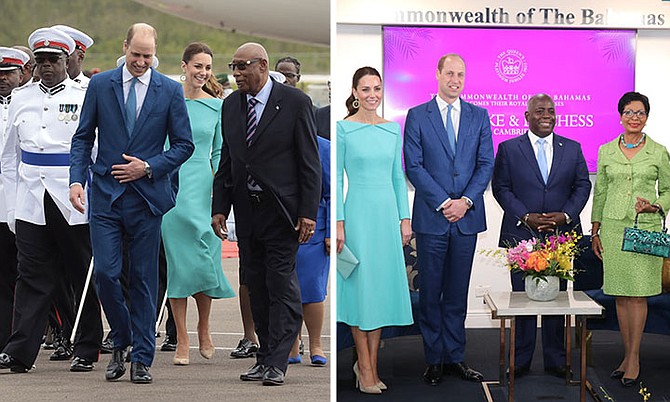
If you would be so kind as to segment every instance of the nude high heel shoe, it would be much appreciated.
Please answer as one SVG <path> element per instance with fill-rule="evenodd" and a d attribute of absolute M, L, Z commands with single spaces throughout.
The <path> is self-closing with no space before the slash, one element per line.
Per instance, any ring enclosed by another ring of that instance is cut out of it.
<path fill-rule="evenodd" d="M 189 365 L 189 359 L 188 357 L 184 358 L 180 358 L 176 356 L 174 356 L 173 359 L 173 363 L 174 365 L 183 366 Z"/>
<path fill-rule="evenodd" d="M 360 381 L 360 373 L 358 367 L 358 362 L 356 362 L 353 367 L 353 369 L 356 379 L 356 388 L 358 388 L 362 393 L 371 394 L 381 394 L 382 392 L 381 390 L 376 384 L 371 386 L 363 386 Z"/>
<path fill-rule="evenodd" d="M 216 348 L 212 347 L 207 349 L 203 348 L 199 348 L 199 351 L 202 357 L 206 359 L 211 359 L 213 356 L 215 352 L 215 349 Z"/>

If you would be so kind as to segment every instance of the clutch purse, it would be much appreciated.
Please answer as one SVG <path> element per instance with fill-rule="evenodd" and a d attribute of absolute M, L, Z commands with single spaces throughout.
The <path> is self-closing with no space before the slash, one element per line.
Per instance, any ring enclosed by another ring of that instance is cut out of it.
<path fill-rule="evenodd" d="M 662 231 L 659 232 L 643 230 L 638 228 L 638 214 L 636 214 L 633 228 L 629 227 L 624 228 L 624 234 L 623 238 L 622 251 L 632 252 L 668 258 L 670 255 L 670 236 L 667 232 L 665 221 L 665 215 L 662 210 L 659 210 L 662 219 Z"/>
<path fill-rule="evenodd" d="M 359 261 L 345 244 L 341 252 L 337 256 L 337 269 L 340 274 L 346 280 L 351 274 L 358 265 Z"/>

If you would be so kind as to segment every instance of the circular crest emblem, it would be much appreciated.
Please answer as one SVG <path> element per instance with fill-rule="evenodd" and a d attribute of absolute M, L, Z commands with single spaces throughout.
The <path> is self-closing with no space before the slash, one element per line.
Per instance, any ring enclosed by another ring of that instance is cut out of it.
<path fill-rule="evenodd" d="M 503 82 L 514 83 L 523 79 L 527 71 L 527 63 L 524 55 L 516 49 L 509 49 L 500 53 L 497 57 L 495 65 L 495 70 L 498 76 Z"/>
<path fill-rule="evenodd" d="M 44 46 L 49 46 L 50 44 L 51 43 L 47 40 L 44 41 Z"/>

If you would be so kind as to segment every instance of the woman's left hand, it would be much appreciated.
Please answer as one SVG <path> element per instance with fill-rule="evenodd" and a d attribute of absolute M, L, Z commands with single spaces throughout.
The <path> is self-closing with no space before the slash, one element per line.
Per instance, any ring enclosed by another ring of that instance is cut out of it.
<path fill-rule="evenodd" d="M 402 242 L 403 246 L 408 244 L 411 238 L 412 232 L 410 221 L 409 219 L 402 219 L 400 225 Z"/>
<path fill-rule="evenodd" d="M 635 206 L 636 213 L 654 213 L 658 212 L 658 208 L 650 203 L 650 201 L 641 197 L 636 197 L 637 199 Z"/>

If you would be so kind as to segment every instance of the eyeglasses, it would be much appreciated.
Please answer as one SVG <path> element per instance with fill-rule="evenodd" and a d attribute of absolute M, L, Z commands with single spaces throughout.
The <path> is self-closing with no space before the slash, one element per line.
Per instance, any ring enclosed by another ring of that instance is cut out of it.
<path fill-rule="evenodd" d="M 288 79 L 294 79 L 298 77 L 299 75 L 300 74 L 290 73 L 283 73 L 284 76 Z"/>
<path fill-rule="evenodd" d="M 231 71 L 235 71 L 235 69 L 242 71 L 252 64 L 260 61 L 262 59 L 258 58 L 254 58 L 243 62 L 238 62 L 236 63 L 232 62 L 228 64 L 228 68 L 229 67 Z"/>
<path fill-rule="evenodd" d="M 59 55 L 50 55 L 48 56 L 36 56 L 35 59 L 36 64 L 42 64 L 46 61 L 47 61 L 51 64 L 57 63 L 62 57 Z"/>
<path fill-rule="evenodd" d="M 640 119 L 647 117 L 647 113 L 645 111 L 641 110 L 635 111 L 635 112 L 631 110 L 627 110 L 623 112 L 622 115 L 628 118 L 632 118 L 634 116 L 638 117 Z"/>

